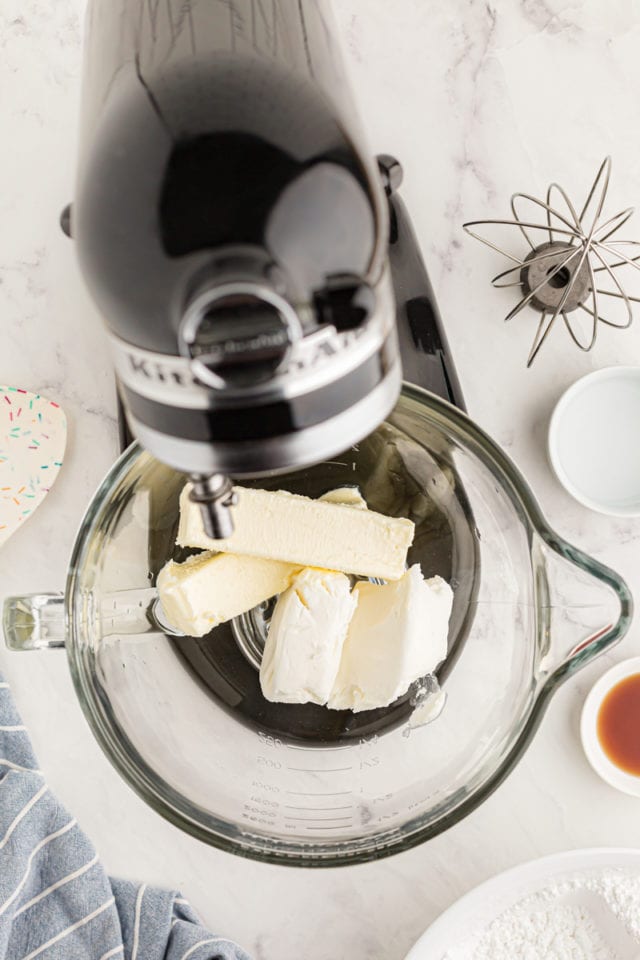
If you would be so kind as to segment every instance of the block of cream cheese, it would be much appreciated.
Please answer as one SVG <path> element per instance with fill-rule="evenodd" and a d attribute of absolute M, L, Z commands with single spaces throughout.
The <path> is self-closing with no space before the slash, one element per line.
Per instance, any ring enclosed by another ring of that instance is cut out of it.
<path fill-rule="evenodd" d="M 310 566 L 390 580 L 400 579 L 405 569 L 407 552 L 414 535 L 414 525 L 409 519 L 388 517 L 369 510 L 355 509 L 347 505 L 315 500 L 285 492 L 236 487 L 237 503 L 233 508 L 234 533 L 228 539 L 212 540 L 204 531 L 199 507 L 190 501 L 188 484 L 181 493 L 178 539 L 179 545 L 231 552 L 284 561 L 302 566 Z"/>
<path fill-rule="evenodd" d="M 207 552 L 191 557 L 181 564 L 170 560 L 158 574 L 157 584 L 161 605 L 167 621 L 188 636 L 203 636 L 219 624 L 243 613 L 273 596 L 287 589 L 300 568 L 290 564 L 237 554 Z"/>
<path fill-rule="evenodd" d="M 300 572 L 300 566 L 232 553 L 214 553 L 208 551 L 179 564 L 170 560 L 159 574 L 157 584 L 164 614 L 168 622 L 189 636 L 204 636 L 217 625 L 243 613 L 287 589 L 295 575 Z M 327 492 L 320 499 L 366 509 L 366 503 L 356 487 L 344 487 Z"/>
<path fill-rule="evenodd" d="M 261 687 L 265 698 L 272 701 L 290 703 L 326 703 L 334 685 L 340 662 L 344 640 L 357 603 L 356 595 L 351 591 L 350 579 L 343 574 L 325 570 L 306 568 L 295 577 L 291 586 L 278 598 L 270 625 L 260 672 Z"/>
<path fill-rule="evenodd" d="M 381 585 L 364 582 L 357 583 L 354 589 L 358 603 L 347 633 L 338 674 L 327 705 L 334 709 L 349 709 L 355 712 L 386 706 L 405 693 L 413 681 L 433 671 L 446 656 L 449 619 L 452 607 L 453 593 L 450 586 L 439 577 L 424 581 L 419 565 L 413 565 L 398 582 Z"/>

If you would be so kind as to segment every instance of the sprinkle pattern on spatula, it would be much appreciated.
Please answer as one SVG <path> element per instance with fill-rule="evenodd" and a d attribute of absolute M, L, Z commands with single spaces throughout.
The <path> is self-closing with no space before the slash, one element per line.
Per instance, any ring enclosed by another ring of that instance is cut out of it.
<path fill-rule="evenodd" d="M 66 442 L 66 417 L 58 404 L 40 395 L 15 387 L 0 385 L 0 547 L 33 514 L 53 485 L 62 466 Z"/>

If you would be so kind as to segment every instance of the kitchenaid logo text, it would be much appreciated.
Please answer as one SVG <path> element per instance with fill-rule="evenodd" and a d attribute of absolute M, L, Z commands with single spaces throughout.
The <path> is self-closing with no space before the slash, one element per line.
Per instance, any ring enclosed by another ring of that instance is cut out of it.
<path fill-rule="evenodd" d="M 133 352 L 116 343 L 117 353 L 124 352 L 127 364 L 119 368 L 124 381 L 134 385 L 141 380 L 164 385 L 169 388 L 193 388 L 204 389 L 191 372 L 190 359 L 178 357 L 165 359 L 156 354 L 145 355 L 142 350 Z M 357 330 L 342 335 L 339 341 L 334 336 L 312 342 L 299 341 L 284 367 L 278 369 L 278 378 L 311 369 L 345 351 L 359 339 L 365 331 Z M 282 345 L 278 335 L 263 334 L 251 341 L 228 341 L 223 345 L 218 346 L 205 355 L 201 354 L 199 359 L 203 360 L 209 355 L 213 362 L 233 354 L 240 354 L 248 350 L 269 349 Z"/>
<path fill-rule="evenodd" d="M 187 386 L 196 385 L 196 382 L 188 367 L 184 365 L 180 368 L 142 358 L 132 354 L 128 354 L 128 359 L 131 371 L 135 375 L 144 377 L 148 380 L 180 386 Z"/>
<path fill-rule="evenodd" d="M 229 356 L 235 356 L 243 354 L 249 354 L 275 348 L 285 348 L 289 342 L 286 330 L 284 330 L 275 332 L 259 334 L 245 340 L 227 340 L 219 344 L 214 344 L 200 349 L 196 355 L 200 357 L 206 356 L 211 358 L 213 362 L 222 362 Z"/>
<path fill-rule="evenodd" d="M 305 353 L 301 352 L 293 355 L 287 364 L 285 373 L 298 372 L 312 368 L 321 362 L 331 358 L 344 351 L 360 337 L 362 331 L 353 331 L 346 335 L 343 335 L 343 339 L 339 342 L 334 339 L 326 339 L 315 344 L 312 352 Z"/>

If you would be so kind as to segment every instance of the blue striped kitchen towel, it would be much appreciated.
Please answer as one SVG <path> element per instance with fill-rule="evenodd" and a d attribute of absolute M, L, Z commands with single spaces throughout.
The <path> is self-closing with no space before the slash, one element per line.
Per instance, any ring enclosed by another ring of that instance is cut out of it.
<path fill-rule="evenodd" d="M 27 732 L 20 722 L 8 684 L 0 678 L 0 960 L 167 960 L 250 960 L 246 954 L 230 940 L 212 935 L 201 926 L 188 903 L 177 894 L 108 877 L 87 837 L 49 790 L 37 765 Z"/>

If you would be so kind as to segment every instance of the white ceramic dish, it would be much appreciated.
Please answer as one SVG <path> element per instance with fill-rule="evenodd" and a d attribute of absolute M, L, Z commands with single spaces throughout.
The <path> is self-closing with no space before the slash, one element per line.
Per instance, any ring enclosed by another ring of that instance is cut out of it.
<path fill-rule="evenodd" d="M 640 777 L 624 772 L 611 761 L 603 750 L 597 735 L 597 717 L 600 706 L 605 696 L 613 686 L 626 677 L 640 673 L 640 657 L 635 657 L 618 663 L 603 675 L 592 688 L 584 704 L 581 720 L 581 737 L 586 756 L 594 770 L 610 785 L 627 794 L 640 797 Z"/>
<path fill-rule="evenodd" d="M 595 511 L 616 516 L 640 516 L 640 367 L 618 366 L 596 371 L 575 382 L 561 397 L 551 417 L 548 436 L 548 452 L 552 467 L 561 484 L 579 502 Z"/>
<path fill-rule="evenodd" d="M 479 937 L 489 924 L 522 899 L 543 889 L 548 884 L 563 878 L 596 869 L 621 868 L 640 872 L 640 849 L 626 848 L 605 848 L 576 850 L 550 856 L 523 864 L 499 875 L 478 886 L 451 906 L 426 931 L 407 956 L 406 960 L 463 960 L 470 955 L 474 937 Z"/>

